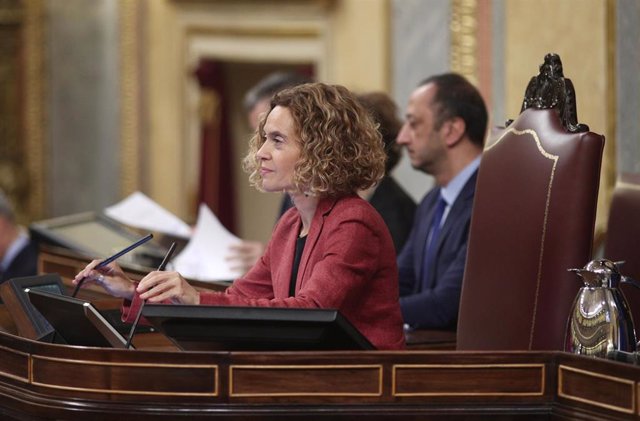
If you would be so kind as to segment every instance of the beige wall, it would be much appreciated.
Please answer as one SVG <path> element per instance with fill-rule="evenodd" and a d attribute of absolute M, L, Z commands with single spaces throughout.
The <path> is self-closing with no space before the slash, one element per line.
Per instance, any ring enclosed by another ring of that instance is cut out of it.
<path fill-rule="evenodd" d="M 355 91 L 363 91 L 377 89 L 388 91 L 390 87 L 391 74 L 390 73 L 391 57 L 389 49 L 390 41 L 389 20 L 390 7 L 388 0 L 348 0 L 337 1 L 332 14 L 334 23 L 333 41 L 331 47 L 334 72 L 333 81 L 344 85 Z"/>
<path fill-rule="evenodd" d="M 180 122 L 181 109 L 180 98 L 180 82 L 182 78 L 178 76 L 180 71 L 178 48 L 178 37 L 174 3 L 166 1 L 148 1 L 147 6 L 148 19 L 146 27 L 147 31 L 144 43 L 147 47 L 145 52 L 147 64 L 143 78 L 148 84 L 146 99 L 148 126 L 145 149 L 147 153 L 147 185 L 143 186 L 151 198 L 181 217 L 187 217 L 185 202 L 184 184 L 182 167 L 184 159 L 181 139 Z"/>

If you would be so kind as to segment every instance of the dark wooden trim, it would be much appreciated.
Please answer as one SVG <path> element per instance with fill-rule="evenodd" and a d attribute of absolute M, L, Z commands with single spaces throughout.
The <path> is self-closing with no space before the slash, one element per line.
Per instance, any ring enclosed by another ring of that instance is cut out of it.
<path fill-rule="evenodd" d="M 538 420 L 599 419 L 638 420 L 638 387 L 640 368 L 620 363 L 555 352 L 446 352 L 424 351 L 387 352 L 374 351 L 338 352 L 170 352 L 73 347 L 42 343 L 0 332 L 0 413 L 7 419 L 115 419 L 122 417 L 139 420 L 228 418 L 266 420 L 286 419 L 457 420 Z"/>

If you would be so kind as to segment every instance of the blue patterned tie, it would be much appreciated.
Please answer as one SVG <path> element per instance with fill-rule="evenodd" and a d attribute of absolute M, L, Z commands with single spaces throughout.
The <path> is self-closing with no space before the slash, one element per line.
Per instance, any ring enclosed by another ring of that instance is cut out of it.
<path fill-rule="evenodd" d="M 435 207 L 430 229 L 430 233 L 428 236 L 427 244 L 422 269 L 422 279 L 425 280 L 427 272 L 430 269 L 435 257 L 437 248 L 437 243 L 441 229 L 441 223 L 444 212 L 447 205 L 446 201 L 440 195 Z"/>

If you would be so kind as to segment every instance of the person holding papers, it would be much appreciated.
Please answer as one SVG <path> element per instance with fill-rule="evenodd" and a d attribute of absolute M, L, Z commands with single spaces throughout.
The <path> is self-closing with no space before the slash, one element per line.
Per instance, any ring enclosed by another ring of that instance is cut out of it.
<path fill-rule="evenodd" d="M 197 291 L 177 272 L 151 272 L 137 284 L 129 279 L 115 263 L 94 271 L 99 261 L 92 262 L 75 277 L 76 285 L 82 278 L 100 285 L 111 294 L 125 299 L 122 316 L 129 321 L 133 320 L 142 301 L 184 304 L 256 306 L 338 309 L 377 349 L 403 349 L 405 344 L 399 303 L 398 276 L 393 242 L 388 229 L 378 212 L 356 193 L 374 185 L 383 177 L 385 170 L 385 153 L 382 140 L 374 122 L 352 93 L 344 87 L 311 82 L 281 91 L 271 99 L 269 112 L 262 117 L 244 164 L 252 184 L 262 191 L 289 194 L 294 204 L 277 223 L 264 254 L 253 267 L 224 292 Z"/>

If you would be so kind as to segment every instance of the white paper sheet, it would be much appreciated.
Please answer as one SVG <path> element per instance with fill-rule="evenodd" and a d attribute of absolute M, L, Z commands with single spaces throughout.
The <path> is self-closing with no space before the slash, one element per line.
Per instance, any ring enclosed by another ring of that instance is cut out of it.
<path fill-rule="evenodd" d="M 182 238 L 189 238 L 191 235 L 191 229 L 189 225 L 142 193 L 138 191 L 136 191 L 120 202 L 105 209 L 105 214 L 111 218 L 126 225 L 142 229 L 168 234 Z"/>
<path fill-rule="evenodd" d="M 190 241 L 179 255 L 174 258 L 172 262 L 175 270 L 181 273 L 186 278 L 203 281 L 232 280 L 240 276 L 241 272 L 231 270 L 229 263 L 225 259 L 229 252 L 229 245 L 240 243 L 242 240 L 232 234 L 222 225 L 214 214 L 205 204 L 201 204 L 199 208 L 198 220 Z"/>

